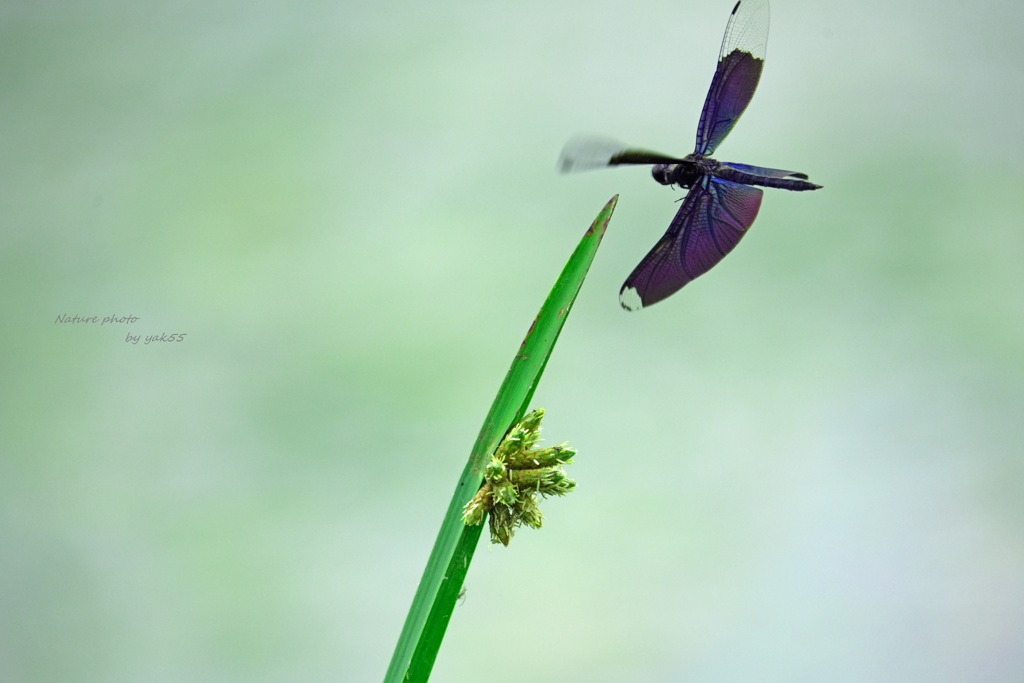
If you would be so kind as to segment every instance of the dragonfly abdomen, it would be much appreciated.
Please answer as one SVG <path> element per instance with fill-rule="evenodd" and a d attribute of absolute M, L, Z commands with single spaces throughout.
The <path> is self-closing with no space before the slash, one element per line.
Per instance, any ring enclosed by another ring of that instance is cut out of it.
<path fill-rule="evenodd" d="M 795 172 L 736 164 L 716 162 L 714 169 L 709 169 L 711 174 L 722 179 L 745 184 L 798 191 L 807 191 L 819 189 L 823 186 L 808 181 L 806 174 Z"/>

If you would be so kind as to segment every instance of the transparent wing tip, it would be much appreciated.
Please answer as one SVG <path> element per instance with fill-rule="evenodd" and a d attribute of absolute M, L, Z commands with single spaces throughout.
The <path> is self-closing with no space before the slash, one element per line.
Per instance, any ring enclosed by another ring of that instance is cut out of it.
<path fill-rule="evenodd" d="M 558 173 L 567 174 L 573 172 L 575 169 L 576 164 L 570 156 L 563 150 L 558 159 L 557 166 Z"/>
<path fill-rule="evenodd" d="M 637 311 L 644 307 L 640 296 L 636 289 L 630 286 L 624 286 L 620 293 L 619 298 L 620 304 L 625 310 L 632 311 Z"/>
<path fill-rule="evenodd" d="M 570 173 L 607 167 L 612 158 L 624 150 L 625 146 L 621 143 L 612 139 L 594 136 L 581 136 L 569 140 L 564 147 L 559 157 L 557 168 L 562 173 Z"/>

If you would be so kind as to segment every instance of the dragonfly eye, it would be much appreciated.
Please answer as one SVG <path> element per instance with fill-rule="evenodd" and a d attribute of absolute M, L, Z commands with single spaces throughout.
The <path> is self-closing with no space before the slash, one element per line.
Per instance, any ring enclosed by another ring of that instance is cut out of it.
<path fill-rule="evenodd" d="M 657 164 L 652 167 L 651 173 L 654 179 L 659 183 L 663 185 L 669 185 L 673 184 L 672 175 L 672 166 L 668 164 Z"/>

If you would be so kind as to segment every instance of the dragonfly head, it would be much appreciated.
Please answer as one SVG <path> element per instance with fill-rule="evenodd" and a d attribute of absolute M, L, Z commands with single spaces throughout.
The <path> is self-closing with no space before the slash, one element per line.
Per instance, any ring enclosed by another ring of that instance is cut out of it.
<path fill-rule="evenodd" d="M 656 164 L 652 167 L 651 171 L 653 178 L 659 183 L 663 185 L 670 185 L 674 183 L 674 164 Z"/>
<path fill-rule="evenodd" d="M 652 176 L 660 184 L 669 186 L 676 185 L 682 188 L 691 187 L 698 177 L 708 172 L 702 164 L 705 158 L 689 155 L 677 163 L 665 164 L 657 164 L 652 167 Z M 714 160 L 707 159 L 707 161 L 717 164 Z"/>

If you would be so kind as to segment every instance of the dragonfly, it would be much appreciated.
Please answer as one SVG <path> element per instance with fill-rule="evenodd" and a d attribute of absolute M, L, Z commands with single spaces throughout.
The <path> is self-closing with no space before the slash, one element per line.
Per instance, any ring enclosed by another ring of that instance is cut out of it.
<path fill-rule="evenodd" d="M 710 158 L 750 103 L 763 70 L 769 26 L 769 0 L 738 0 L 733 8 L 726 27 L 715 72 L 698 122 L 695 151 L 681 158 L 643 149 L 631 148 L 609 139 L 593 137 L 577 138 L 566 144 L 558 164 L 562 173 L 622 165 L 652 165 L 651 174 L 659 184 L 689 189 L 665 234 L 627 277 L 620 291 L 620 303 L 626 310 L 638 310 L 663 300 L 719 263 L 738 243 L 758 215 L 763 193 L 757 186 L 802 191 L 821 189 L 805 173 L 720 161 Z"/>

